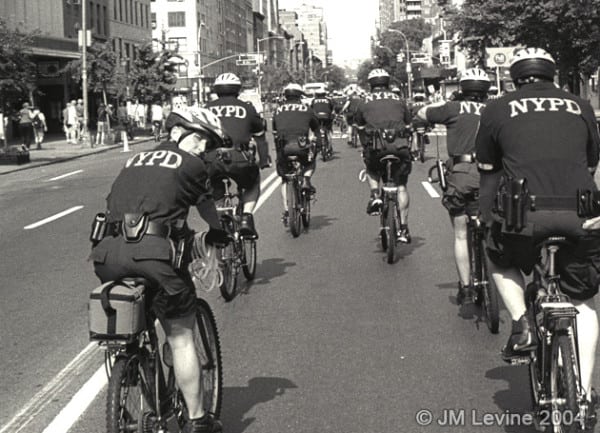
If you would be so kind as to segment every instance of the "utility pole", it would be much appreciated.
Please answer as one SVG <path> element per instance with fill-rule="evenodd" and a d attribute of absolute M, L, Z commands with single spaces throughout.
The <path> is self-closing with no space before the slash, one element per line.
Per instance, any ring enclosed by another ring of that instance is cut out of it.
<path fill-rule="evenodd" d="M 83 125 L 81 135 L 82 147 L 89 147 L 90 143 L 88 125 L 88 94 L 87 71 L 87 61 L 86 57 L 87 45 L 87 33 L 86 8 L 87 0 L 81 0 L 81 19 L 82 35 L 81 39 L 82 45 L 82 82 L 83 104 L 84 105 L 83 112 Z"/>

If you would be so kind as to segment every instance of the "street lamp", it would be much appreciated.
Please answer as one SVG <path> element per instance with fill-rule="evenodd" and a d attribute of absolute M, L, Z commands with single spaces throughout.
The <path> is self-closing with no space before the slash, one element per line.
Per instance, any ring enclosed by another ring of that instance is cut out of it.
<path fill-rule="evenodd" d="M 398 30 L 389 28 L 387 31 L 400 34 L 403 38 L 405 43 L 406 51 L 406 67 L 408 87 L 408 95 L 409 99 L 412 99 L 411 75 L 412 70 L 410 60 L 410 52 L 407 38 L 404 33 Z"/>
<path fill-rule="evenodd" d="M 197 85 L 198 87 L 197 92 L 197 96 L 199 104 L 203 102 L 204 96 L 202 76 L 201 44 L 201 33 L 202 27 L 206 27 L 205 22 L 200 22 L 198 26 L 197 33 L 197 66 L 198 70 Z"/>
<path fill-rule="evenodd" d="M 274 39 L 284 39 L 284 37 L 278 35 L 276 36 L 271 36 L 264 38 L 257 38 L 256 43 L 256 48 L 259 54 L 259 56 L 257 68 L 257 84 L 259 97 L 261 97 L 261 69 L 260 48 L 260 43 L 267 40 Z"/>

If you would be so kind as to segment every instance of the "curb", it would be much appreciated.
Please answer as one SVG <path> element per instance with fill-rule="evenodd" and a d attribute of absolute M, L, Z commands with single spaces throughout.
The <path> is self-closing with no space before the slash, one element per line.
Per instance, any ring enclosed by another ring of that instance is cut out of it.
<path fill-rule="evenodd" d="M 38 163 L 34 162 L 28 165 L 18 166 L 13 168 L 8 171 L 1 172 L 0 176 L 10 174 L 16 172 L 35 168 L 49 165 L 73 160 L 88 156 L 107 152 L 114 149 L 121 148 L 123 145 L 111 145 L 97 148 L 98 150 L 91 152 L 84 153 L 77 155 L 70 156 L 62 158 L 59 157 L 53 160 Z M 131 146 L 135 145 L 153 140 L 153 137 L 148 137 L 128 144 Z"/>

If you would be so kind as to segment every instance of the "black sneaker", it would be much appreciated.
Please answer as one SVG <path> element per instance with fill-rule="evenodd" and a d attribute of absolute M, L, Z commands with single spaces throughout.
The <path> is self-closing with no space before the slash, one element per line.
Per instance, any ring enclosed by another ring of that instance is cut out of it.
<path fill-rule="evenodd" d="M 250 213 L 243 213 L 240 224 L 240 236 L 251 239 L 258 239 L 258 235 L 255 228 L 253 219 L 253 215 Z"/>
<path fill-rule="evenodd" d="M 307 190 L 308 190 L 311 195 L 313 195 L 316 193 L 316 189 L 315 188 L 311 183 L 309 178 L 305 177 L 303 181 L 302 188 L 302 189 Z"/>
<path fill-rule="evenodd" d="M 511 363 L 512 358 L 527 356 L 530 351 L 534 350 L 537 346 L 533 328 L 526 313 L 517 321 L 512 321 L 512 332 L 505 347 L 503 348 L 501 354 L 504 361 Z"/>
<path fill-rule="evenodd" d="M 474 299 L 472 291 L 469 285 L 463 285 L 460 281 L 458 284 L 458 292 L 456 298 L 458 305 L 469 305 L 473 303 Z"/>
<path fill-rule="evenodd" d="M 371 196 L 367 206 L 367 213 L 370 215 L 377 215 L 381 213 L 382 201 L 378 196 Z"/>
<path fill-rule="evenodd" d="M 402 242 L 403 243 L 410 244 L 412 240 L 409 230 L 407 226 L 401 226 L 398 237 L 397 236 L 398 241 Z"/>
<path fill-rule="evenodd" d="M 190 421 L 191 429 L 190 433 L 219 433 L 223 431 L 222 425 L 220 421 L 214 419 L 213 415 L 207 414 L 201 418 L 191 419 Z"/>
<path fill-rule="evenodd" d="M 287 210 L 282 213 L 282 218 L 281 218 L 284 225 L 286 227 L 288 226 L 289 218 L 289 210 L 288 212 Z"/>

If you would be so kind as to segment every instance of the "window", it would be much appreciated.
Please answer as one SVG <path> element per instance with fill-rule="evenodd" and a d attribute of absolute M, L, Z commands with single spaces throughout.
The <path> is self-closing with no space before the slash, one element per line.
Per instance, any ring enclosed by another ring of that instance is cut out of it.
<path fill-rule="evenodd" d="M 94 25 L 95 25 L 94 14 L 94 3 L 91 1 L 89 1 L 88 10 L 89 10 L 88 21 L 88 29 L 93 29 Z"/>
<path fill-rule="evenodd" d="M 138 19 L 139 13 L 139 5 L 137 1 L 134 4 L 134 10 L 135 24 L 136 26 L 139 25 L 139 17 Z"/>
<path fill-rule="evenodd" d="M 116 21 L 118 18 L 118 6 L 117 1 L 114 1 L 113 6 L 113 19 Z"/>
<path fill-rule="evenodd" d="M 122 21 L 123 19 L 123 10 L 122 5 L 123 7 L 122 0 L 119 0 L 119 20 Z"/>
<path fill-rule="evenodd" d="M 172 37 L 168 39 L 169 47 L 169 49 L 173 50 L 177 52 L 186 52 L 187 50 L 187 38 L 185 37 Z"/>
<path fill-rule="evenodd" d="M 109 31 L 108 30 L 108 22 L 109 18 L 107 10 L 107 6 L 103 6 L 103 31 L 104 35 L 108 35 Z"/>
<path fill-rule="evenodd" d="M 152 29 L 156 29 L 157 25 L 156 20 L 156 13 L 152 12 L 151 15 Z"/>
<path fill-rule="evenodd" d="M 129 11 L 128 4 L 127 0 L 123 0 L 125 1 L 125 17 L 124 22 L 128 23 L 129 21 Z"/>
<path fill-rule="evenodd" d="M 102 5 L 98 4 L 96 6 L 96 17 L 97 25 L 96 29 L 99 34 L 104 34 L 102 22 L 101 11 L 101 6 Z"/>
<path fill-rule="evenodd" d="M 168 15 L 168 26 L 171 27 L 185 27 L 185 12 L 169 12 Z"/>
<path fill-rule="evenodd" d="M 145 7 L 146 24 L 146 28 L 149 28 L 150 26 L 149 17 L 150 13 L 149 11 L 149 7 L 147 4 Z"/>

